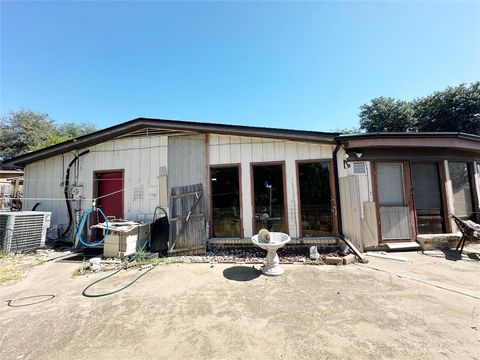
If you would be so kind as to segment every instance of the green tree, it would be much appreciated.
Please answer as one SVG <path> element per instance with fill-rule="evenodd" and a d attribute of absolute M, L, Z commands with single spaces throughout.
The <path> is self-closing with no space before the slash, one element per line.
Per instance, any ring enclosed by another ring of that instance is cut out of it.
<path fill-rule="evenodd" d="M 0 119 L 0 161 L 32 151 L 36 150 L 86 134 L 96 130 L 94 125 L 85 123 L 77 124 L 72 123 L 58 124 L 45 113 L 38 113 L 31 110 L 22 109 L 22 110 L 10 112 L 9 115 Z"/>
<path fill-rule="evenodd" d="M 342 134 L 358 134 L 362 133 L 362 131 L 360 127 L 353 127 L 351 128 L 338 128 L 329 130 L 330 132 Z"/>
<path fill-rule="evenodd" d="M 361 111 L 359 115 L 360 119 L 360 128 L 368 132 L 401 132 L 412 131 L 416 129 L 416 121 L 414 115 L 414 111 L 411 103 L 391 98 L 380 97 L 372 99 L 369 104 L 365 104 L 360 107 Z"/>
<path fill-rule="evenodd" d="M 370 103 L 362 105 L 360 115 L 360 129 L 370 132 L 398 132 L 413 131 L 432 132 L 443 131 L 462 132 L 480 135 L 480 82 L 476 82 L 469 85 L 464 84 L 454 87 L 450 87 L 427 96 L 410 101 L 405 101 L 382 97 L 373 99 Z"/>
<path fill-rule="evenodd" d="M 469 85 L 462 84 L 456 87 L 449 87 L 445 90 L 436 92 L 431 95 L 425 97 L 417 100 L 414 105 L 415 116 L 417 119 L 417 131 L 441 131 L 462 132 L 480 135 L 480 81 Z"/>

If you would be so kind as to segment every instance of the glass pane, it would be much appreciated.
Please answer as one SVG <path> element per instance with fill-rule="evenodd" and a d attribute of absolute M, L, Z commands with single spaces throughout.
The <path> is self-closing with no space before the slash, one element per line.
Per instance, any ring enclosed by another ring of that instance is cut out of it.
<path fill-rule="evenodd" d="M 241 233 L 240 229 L 241 223 L 239 188 L 239 175 L 237 167 L 217 168 L 211 169 L 212 199 L 212 236 L 219 238 L 240 237 Z"/>
<path fill-rule="evenodd" d="M 466 218 L 470 218 L 473 214 L 472 197 L 471 186 L 469 176 L 468 166 L 467 163 L 459 162 L 449 162 L 449 167 L 450 177 L 452 185 L 453 191 L 455 215 Z"/>
<path fill-rule="evenodd" d="M 391 164 L 382 163 L 377 165 L 377 181 L 379 200 L 379 205 L 404 205 L 403 172 L 402 164 L 390 163 Z"/>
<path fill-rule="evenodd" d="M 284 206 L 284 198 L 283 169 L 282 165 L 255 165 L 253 168 L 255 220 L 255 234 L 263 227 L 271 231 L 286 232 L 285 219 L 286 221 Z"/>
<path fill-rule="evenodd" d="M 299 186 L 301 206 L 302 237 L 312 237 L 331 236 L 333 233 L 333 217 L 331 200 L 330 177 L 330 167 L 328 162 L 323 162 L 319 163 L 303 163 L 298 165 L 299 177 Z"/>

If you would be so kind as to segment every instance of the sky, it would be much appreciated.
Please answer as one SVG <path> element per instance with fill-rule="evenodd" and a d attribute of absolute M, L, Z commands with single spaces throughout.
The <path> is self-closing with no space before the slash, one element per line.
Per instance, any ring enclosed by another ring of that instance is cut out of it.
<path fill-rule="evenodd" d="M 140 117 L 148 117 L 258 126 L 326 131 L 357 126 L 359 107 L 373 98 L 381 96 L 410 100 L 451 86 L 480 80 L 480 2 L 211 2 L 141 2 L 85 1 L 33 2 L 1 0 L 0 115 L 24 108 L 48 114 L 58 122 L 91 122 L 102 128 Z"/>

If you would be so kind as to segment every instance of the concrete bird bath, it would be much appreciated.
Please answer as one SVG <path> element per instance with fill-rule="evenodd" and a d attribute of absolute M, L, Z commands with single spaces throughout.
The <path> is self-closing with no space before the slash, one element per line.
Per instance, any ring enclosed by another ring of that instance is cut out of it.
<path fill-rule="evenodd" d="M 259 242 L 258 238 L 258 234 L 251 237 L 253 244 L 265 250 L 267 250 L 266 265 L 263 266 L 262 270 L 263 274 L 271 276 L 276 276 L 280 275 L 284 273 L 284 269 L 279 265 L 279 258 L 277 254 L 277 250 L 287 244 L 291 239 L 287 234 L 279 232 L 270 232 L 270 238 L 269 242 Z"/>

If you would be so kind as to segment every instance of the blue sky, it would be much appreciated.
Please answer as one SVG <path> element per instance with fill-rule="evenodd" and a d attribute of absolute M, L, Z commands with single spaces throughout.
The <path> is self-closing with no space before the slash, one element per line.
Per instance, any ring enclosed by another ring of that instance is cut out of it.
<path fill-rule="evenodd" d="M 175 2 L 11 2 L 1 1 L 1 49 L 0 110 L 3 116 L 22 107 L 46 113 L 59 122 L 92 122 L 101 128 L 141 116 L 325 131 L 355 126 L 358 122 L 359 106 L 378 96 L 412 99 L 446 87 L 480 80 L 480 2 Z"/>

